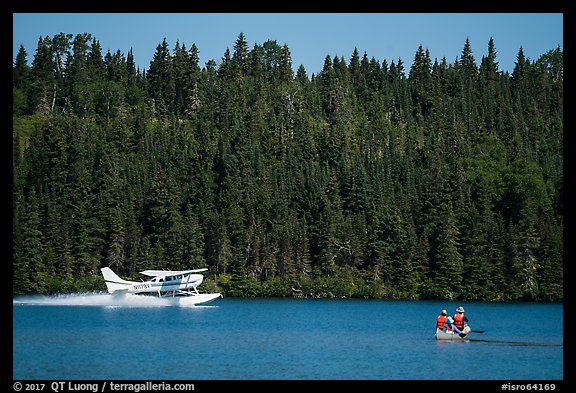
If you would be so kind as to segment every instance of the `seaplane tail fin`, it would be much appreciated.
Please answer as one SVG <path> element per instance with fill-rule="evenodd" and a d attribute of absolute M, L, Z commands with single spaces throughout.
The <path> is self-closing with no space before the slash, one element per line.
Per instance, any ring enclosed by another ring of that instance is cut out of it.
<path fill-rule="evenodd" d="M 132 282 L 121 279 L 118 275 L 116 275 L 110 268 L 106 267 L 101 269 L 107 288 L 109 293 L 112 293 L 120 291 L 126 291 L 131 284 L 133 284 Z"/>

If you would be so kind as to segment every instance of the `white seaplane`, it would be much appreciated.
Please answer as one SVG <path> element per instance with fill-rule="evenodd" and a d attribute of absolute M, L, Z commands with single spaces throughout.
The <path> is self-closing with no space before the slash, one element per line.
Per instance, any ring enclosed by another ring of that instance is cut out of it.
<path fill-rule="evenodd" d="M 157 293 L 159 297 L 171 297 L 174 301 L 180 305 L 194 305 L 206 303 L 222 297 L 221 293 L 210 293 L 202 294 L 198 292 L 197 288 L 203 281 L 204 275 L 195 273 L 207 271 L 207 268 L 179 271 L 157 270 L 146 270 L 139 273 L 153 278 L 147 281 L 137 282 L 125 280 L 121 278 L 108 267 L 101 269 L 109 294 L 136 294 Z"/>

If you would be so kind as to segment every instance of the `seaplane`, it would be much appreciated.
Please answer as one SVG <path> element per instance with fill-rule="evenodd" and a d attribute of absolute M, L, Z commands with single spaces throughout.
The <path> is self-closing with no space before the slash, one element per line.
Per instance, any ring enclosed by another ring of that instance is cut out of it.
<path fill-rule="evenodd" d="M 159 297 L 170 297 L 180 305 L 194 305 L 207 303 L 223 296 L 219 293 L 199 293 L 197 287 L 203 282 L 204 276 L 198 273 L 209 270 L 206 268 L 180 271 L 158 270 L 146 270 L 139 273 L 152 278 L 146 281 L 138 282 L 125 280 L 121 278 L 107 266 L 101 269 L 109 293 L 114 295 L 133 294 L 158 294 Z"/>

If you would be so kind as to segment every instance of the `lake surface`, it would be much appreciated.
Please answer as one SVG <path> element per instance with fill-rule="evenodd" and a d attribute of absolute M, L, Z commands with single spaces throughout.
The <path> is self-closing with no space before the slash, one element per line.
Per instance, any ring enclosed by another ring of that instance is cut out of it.
<path fill-rule="evenodd" d="M 30 379 L 149 380 L 153 379 L 210 380 L 454 380 L 563 380 L 563 304 L 364 300 L 286 299 L 219 299 L 207 305 L 186 308 L 168 307 L 157 298 L 128 297 L 120 301 L 107 294 L 79 294 L 53 297 L 22 297 L 13 300 L 13 379 Z M 473 330 L 485 330 L 484 334 L 474 334 L 468 342 L 438 342 L 434 337 L 436 317 L 444 307 L 452 315 L 460 304 L 465 308 Z"/>

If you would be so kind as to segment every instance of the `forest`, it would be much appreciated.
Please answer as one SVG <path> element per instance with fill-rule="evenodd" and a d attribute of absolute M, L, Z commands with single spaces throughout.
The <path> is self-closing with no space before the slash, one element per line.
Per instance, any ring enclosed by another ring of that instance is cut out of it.
<path fill-rule="evenodd" d="M 139 280 L 141 270 L 209 268 L 202 291 L 218 290 L 231 297 L 309 297 L 563 302 L 563 53 L 559 46 L 530 60 L 518 49 L 514 70 L 500 70 L 494 40 L 487 42 L 487 55 L 477 60 L 467 38 L 456 60 L 436 59 L 420 45 L 410 66 L 400 59 L 389 63 L 355 49 L 349 58 L 326 55 L 321 73 L 308 75 L 303 66 L 293 67 L 289 46 L 272 40 L 251 46 L 241 32 L 219 60 L 199 64 L 199 48 L 194 44 L 159 42 L 147 70 L 136 67 L 133 52 L 103 51 L 99 41 L 89 33 L 60 35 L 41 37 L 29 64 L 27 50 L 22 45 L 13 64 L 12 205 L 12 238 L 13 294 L 48 294 L 79 291 L 105 291 L 99 268 L 109 266 L 123 278 Z"/>

